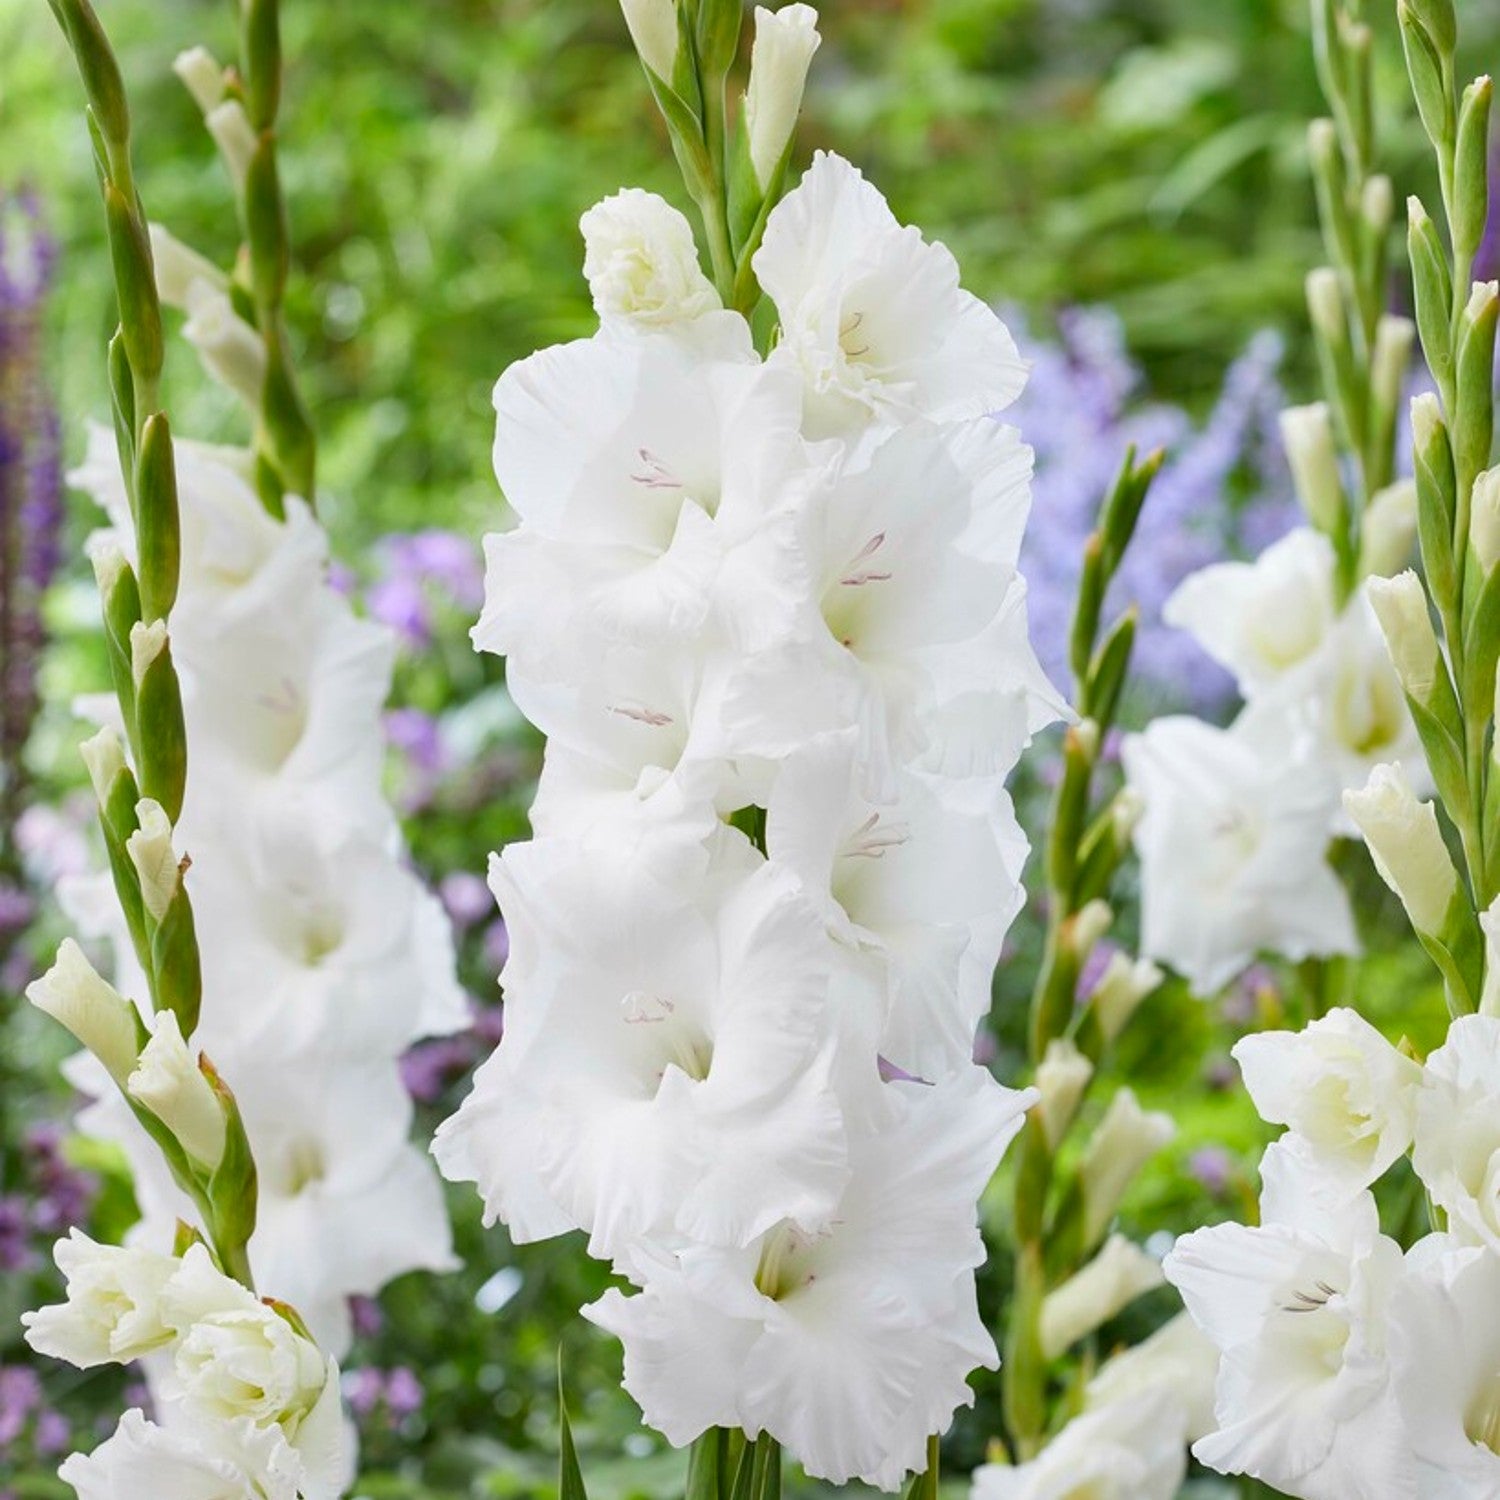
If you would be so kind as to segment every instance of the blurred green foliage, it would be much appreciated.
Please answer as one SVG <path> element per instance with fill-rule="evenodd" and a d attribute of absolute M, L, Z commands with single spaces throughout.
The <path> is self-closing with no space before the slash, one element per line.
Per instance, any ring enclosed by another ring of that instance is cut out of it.
<path fill-rule="evenodd" d="M 627 183 L 683 198 L 612 0 L 291 0 L 284 13 L 289 70 L 282 163 L 299 257 L 289 311 L 323 447 L 324 512 L 339 556 L 365 572 L 372 542 L 387 531 L 442 525 L 478 535 L 501 514 L 489 466 L 491 384 L 509 361 L 591 327 L 576 222 L 589 203 Z M 953 245 L 972 289 L 1034 315 L 1071 303 L 1110 303 L 1158 395 L 1201 411 L 1253 331 L 1273 324 L 1290 337 L 1292 393 L 1307 394 L 1301 279 L 1319 255 L 1303 149 L 1305 121 L 1318 107 L 1302 0 L 824 0 L 826 44 L 816 63 L 803 142 L 850 154 L 887 193 L 899 214 Z M 555 1347 L 564 1337 L 573 1414 L 594 1499 L 674 1492 L 682 1472 L 618 1390 L 618 1351 L 572 1318 L 606 1279 L 571 1243 L 520 1250 L 481 1226 L 472 1193 L 452 1194 L 466 1272 L 449 1278 L 410 1277 L 385 1295 L 385 1328 L 361 1346 L 356 1359 L 419 1369 L 428 1389 L 423 1411 L 367 1438 L 363 1496 L 448 1499 L 544 1492 L 555 1482 Z M 52 372 L 75 455 L 85 418 L 106 413 L 100 352 L 113 315 L 79 88 L 40 0 L 0 0 L 0 175 L 41 190 L 65 259 L 51 329 Z M 1151 1002 L 1123 1060 L 1145 1101 L 1176 1112 L 1182 1135 L 1131 1200 L 1129 1228 L 1144 1235 L 1247 1211 L 1262 1133 L 1223 1067 L 1236 1030 L 1299 1013 L 1295 976 L 1284 975 L 1235 1023 L 1172 988 Z M 182 238 L 222 260 L 239 240 L 218 160 L 169 61 L 194 42 L 232 54 L 234 7 L 225 0 L 100 0 L 133 90 L 147 208 Z M 485 849 L 524 832 L 523 801 L 536 747 L 522 736 L 507 799 L 440 803 L 412 825 L 414 848 L 431 872 L 482 868 Z M 1362 969 L 1360 1001 L 1425 1042 L 1440 1011 L 1422 959 L 1406 944 L 1381 951 Z M 1427 158 L 1409 107 L 1393 26 L 1379 14 L 1387 166 L 1402 193 L 1426 189 Z M 178 345 L 167 386 L 179 430 L 215 440 L 243 437 L 240 417 Z M 404 673 L 403 699 L 435 713 L 494 682 L 455 632 L 441 653 Z M 1000 983 L 999 1060 L 1004 1073 L 1036 935 L 1024 921 Z M 978 1461 L 998 1423 L 995 1380 L 982 1378 L 977 1412 L 962 1419 L 948 1447 L 955 1473 Z M 1500 0 L 1465 0 L 1467 38 L 1477 64 L 1500 44 Z M 1383 890 L 1365 870 L 1361 890 L 1370 934 L 1400 930 Z M 49 683 L 56 701 L 89 682 L 89 657 L 75 653 Z M 119 1179 L 104 1200 L 105 1230 L 123 1230 L 130 1199 Z M 1008 1268 L 1000 1257 L 985 1276 L 983 1302 L 998 1320 Z M 1205 1147 L 1227 1154 L 1222 1183 L 1187 1168 Z M 41 1068 L 58 1050 L 27 1022 L 20 1043 Z M 493 997 L 492 978 L 472 951 L 466 960 L 475 993 Z M 119 1398 L 113 1383 L 93 1387 L 102 1412 Z"/>

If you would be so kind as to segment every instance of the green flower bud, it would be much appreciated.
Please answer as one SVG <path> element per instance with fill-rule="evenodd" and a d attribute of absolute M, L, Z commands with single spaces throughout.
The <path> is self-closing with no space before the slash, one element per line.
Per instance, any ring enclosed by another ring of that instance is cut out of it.
<path fill-rule="evenodd" d="M 1492 468 L 1480 474 L 1475 481 L 1472 495 L 1470 521 L 1470 540 L 1474 554 L 1484 575 L 1489 575 L 1500 561 L 1500 468 Z"/>
<path fill-rule="evenodd" d="M 1465 90 L 1459 117 L 1454 179 L 1453 234 L 1456 253 L 1466 261 L 1472 260 L 1483 240 L 1489 212 L 1488 166 L 1490 121 L 1493 87 L 1490 77 L 1484 75 Z"/>
<path fill-rule="evenodd" d="M 1440 649 L 1432 623 L 1425 588 L 1415 571 L 1407 570 L 1392 578 L 1371 578 L 1367 585 L 1367 594 L 1385 636 L 1389 652 L 1405 691 L 1417 703 L 1426 707 L 1431 703 L 1439 674 L 1444 672 Z"/>
<path fill-rule="evenodd" d="M 1451 393 L 1455 355 L 1452 327 L 1453 286 L 1449 259 L 1435 226 L 1418 197 L 1408 199 L 1408 249 L 1413 272 L 1417 322 L 1428 363 L 1445 394 Z"/>
<path fill-rule="evenodd" d="M 1455 130 L 1453 101 L 1446 81 L 1442 52 L 1437 41 L 1424 22 L 1429 8 L 1420 0 L 1398 0 L 1398 10 L 1409 75 L 1421 119 L 1430 140 L 1443 153 L 1452 148 Z"/>
<path fill-rule="evenodd" d="M 1296 490 L 1304 511 L 1313 525 L 1327 534 L 1334 534 L 1341 530 L 1346 503 L 1332 421 L 1328 406 L 1323 402 L 1303 407 L 1288 409 L 1281 414 L 1280 423 L 1284 447 L 1292 470 Z"/>
<path fill-rule="evenodd" d="M 1433 804 L 1418 800 L 1399 765 L 1377 765 L 1364 789 L 1344 792 L 1344 807 L 1363 834 L 1378 872 L 1403 903 L 1414 928 L 1421 934 L 1435 938 L 1442 934 L 1449 908 L 1460 889 L 1459 880 L 1440 829 Z"/>

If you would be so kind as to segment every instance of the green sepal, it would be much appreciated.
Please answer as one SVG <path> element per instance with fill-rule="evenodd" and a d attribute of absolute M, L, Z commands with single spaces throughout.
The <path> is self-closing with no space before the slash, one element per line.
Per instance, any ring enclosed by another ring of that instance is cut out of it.
<path fill-rule="evenodd" d="M 1028 1114 L 1020 1137 L 1015 1196 L 1015 1236 L 1023 1244 L 1042 1239 L 1047 1199 L 1053 1177 L 1053 1156 L 1039 1112 L 1035 1107 Z"/>
<path fill-rule="evenodd" d="M 1051 1223 L 1045 1241 L 1044 1264 L 1049 1281 L 1060 1280 L 1079 1263 L 1091 1248 L 1086 1230 L 1087 1210 L 1081 1178 L 1075 1175 L 1070 1181 Z"/>
<path fill-rule="evenodd" d="M 1405 6 L 1427 34 L 1441 57 L 1450 57 L 1456 51 L 1458 34 L 1454 0 L 1405 0 Z"/>
<path fill-rule="evenodd" d="M 157 1009 L 170 1009 L 177 1017 L 183 1037 L 191 1037 L 197 1026 L 201 1009 L 202 991 L 201 961 L 191 904 L 184 885 L 179 881 L 176 891 L 151 939 L 153 999 Z"/>
<path fill-rule="evenodd" d="M 1456 602 L 1457 578 L 1454 535 L 1457 507 L 1457 481 L 1452 450 L 1445 424 L 1438 423 L 1432 440 L 1424 448 L 1415 452 L 1415 475 L 1418 491 L 1418 530 L 1423 564 L 1430 590 L 1441 614 L 1447 617 Z"/>
<path fill-rule="evenodd" d="M 90 107 L 105 140 L 115 148 L 124 148 L 128 144 L 130 125 L 127 97 L 119 67 L 97 15 L 87 0 L 49 0 L 68 41 L 83 80 Z"/>
<path fill-rule="evenodd" d="M 1098 724 L 1102 733 L 1107 732 L 1114 722 L 1128 674 L 1139 621 L 1139 608 L 1133 604 L 1116 622 L 1098 648 L 1091 663 L 1081 705 L 1082 712 Z"/>
<path fill-rule="evenodd" d="M 137 419 L 134 384 L 122 331 L 118 326 L 107 344 L 107 372 L 110 388 L 112 417 L 117 446 L 133 521 L 136 513 L 135 473 Z"/>
<path fill-rule="evenodd" d="M 1066 730 L 1063 747 L 1064 765 L 1053 814 L 1057 836 L 1049 841 L 1047 878 L 1050 888 L 1071 897 L 1078 852 L 1087 817 L 1090 785 L 1098 739 L 1097 727 L 1089 719 Z M 1070 910 L 1077 909 L 1070 901 Z"/>
<path fill-rule="evenodd" d="M 714 1427 L 695 1440 L 690 1449 L 684 1500 L 719 1500 L 725 1481 L 724 1467 L 727 1431 Z"/>
<path fill-rule="evenodd" d="M 245 231 L 250 250 L 250 264 L 253 294 L 258 307 L 279 305 L 289 272 L 290 262 L 289 237 L 285 207 L 280 188 L 274 135 L 266 129 L 261 135 L 246 172 L 243 209 Z"/>
<path fill-rule="evenodd" d="M 1156 449 L 1137 464 L 1133 447 L 1129 452 L 1119 480 L 1104 503 L 1098 528 L 1104 539 L 1104 558 L 1106 570 L 1111 580 L 1119 567 L 1133 537 L 1148 494 L 1165 461 L 1165 450 Z"/>
<path fill-rule="evenodd" d="M 1421 120 L 1431 142 L 1444 154 L 1452 149 L 1455 129 L 1454 109 L 1442 59 L 1433 37 L 1406 0 L 1401 0 L 1398 9 L 1408 72 Z"/>
<path fill-rule="evenodd" d="M 1348 186 L 1344 155 L 1339 145 L 1337 131 L 1332 121 L 1315 121 L 1309 130 L 1309 156 L 1326 253 L 1335 264 L 1353 265 L 1359 257 L 1355 224 L 1349 209 Z"/>
<path fill-rule="evenodd" d="M 1487 76 L 1470 85 L 1464 94 L 1459 116 L 1455 162 L 1452 229 L 1455 252 L 1466 263 L 1472 261 L 1483 240 L 1489 212 L 1488 155 L 1493 84 Z"/>
<path fill-rule="evenodd" d="M 207 1180 L 206 1193 L 213 1236 L 225 1263 L 225 1271 L 250 1285 L 245 1251 L 256 1228 L 258 1205 L 258 1176 L 246 1129 L 235 1097 L 208 1059 L 200 1055 L 199 1066 L 224 1111 L 226 1130 L 224 1155 Z"/>
<path fill-rule="evenodd" d="M 1085 541 L 1070 636 L 1069 651 L 1070 666 L 1081 698 L 1086 695 L 1094 648 L 1098 635 L 1100 617 L 1109 580 L 1104 562 L 1104 540 L 1101 532 L 1096 529 Z"/>
<path fill-rule="evenodd" d="M 1074 899 L 1080 909 L 1092 900 L 1106 898 L 1114 878 L 1128 850 L 1128 842 L 1120 839 L 1112 800 L 1097 816 L 1085 835 L 1081 845 L 1074 885 Z"/>
<path fill-rule="evenodd" d="M 1475 477 L 1489 466 L 1494 432 L 1494 360 L 1500 299 L 1490 297 L 1477 320 L 1470 321 L 1466 313 L 1459 351 L 1456 385 L 1456 406 L 1452 430 L 1460 502 L 1464 502 Z M 1459 538 L 1459 546 L 1467 539 Z"/>
<path fill-rule="evenodd" d="M 711 87 L 728 74 L 738 55 L 743 16 L 740 0 L 700 0 L 698 5 L 696 46 L 703 74 Z"/>
<path fill-rule="evenodd" d="M 196 1227 L 179 1218 L 176 1224 L 172 1253 L 174 1257 L 180 1259 L 184 1257 L 190 1249 L 197 1245 L 202 1245 L 212 1253 L 202 1232 Z"/>
<path fill-rule="evenodd" d="M 136 691 L 134 681 L 130 640 L 133 627 L 141 621 L 141 599 L 135 571 L 126 563 L 122 568 L 113 586 L 101 600 L 107 658 L 112 682 L 121 710 L 129 744 L 139 766 L 140 760 L 140 744 L 137 729 Z"/>
<path fill-rule="evenodd" d="M 1408 248 L 1412 268 L 1416 318 L 1424 354 L 1446 402 L 1451 406 L 1455 358 L 1452 318 L 1453 306 L 1453 284 L 1451 266 L 1435 224 L 1425 210 L 1411 215 L 1408 228 Z"/>
<path fill-rule="evenodd" d="M 299 496 L 311 507 L 315 506 L 315 439 L 310 419 L 293 379 L 279 326 L 262 330 L 267 352 L 267 374 L 262 396 L 261 422 L 284 490 Z"/>
<path fill-rule="evenodd" d="M 243 0 L 242 51 L 244 80 L 243 99 L 252 127 L 262 132 L 272 126 L 279 110 L 282 68 L 278 0 Z"/>
<path fill-rule="evenodd" d="M 1494 715 L 1497 665 L 1500 661 L 1500 565 L 1485 575 L 1477 557 L 1471 548 L 1465 571 L 1466 606 L 1464 623 L 1463 676 L 1463 701 L 1471 722 L 1488 723 Z"/>
<path fill-rule="evenodd" d="M 139 583 L 143 619 L 149 622 L 166 618 L 176 600 L 180 573 L 180 517 L 173 447 L 169 423 L 164 411 L 148 416 L 143 427 L 135 479 L 137 542 L 140 572 Z"/>
<path fill-rule="evenodd" d="M 142 795 L 159 803 L 174 826 L 180 818 L 184 798 L 187 769 L 187 743 L 180 684 L 172 658 L 170 640 L 145 670 L 136 687 L 135 719 L 138 738 L 138 769 Z"/>
<path fill-rule="evenodd" d="M 316 1341 L 303 1317 L 291 1303 L 272 1296 L 264 1296 L 259 1300 L 268 1308 L 277 1314 L 300 1337 L 312 1343 Z"/>
<path fill-rule="evenodd" d="M 104 188 L 108 237 L 120 311 L 121 330 L 137 388 L 153 386 L 160 375 L 164 359 L 164 344 L 150 243 L 144 223 L 136 207 L 112 181 Z"/>
<path fill-rule="evenodd" d="M 1047 1365 L 1040 1342 L 1041 1307 L 1045 1294 L 1045 1279 L 1040 1242 L 1030 1241 L 1019 1246 L 1015 1274 L 1015 1293 L 1010 1306 L 1004 1360 L 1008 1375 L 1004 1390 L 1004 1412 L 1007 1428 L 1017 1439 L 1040 1438 L 1047 1425 Z"/>
<path fill-rule="evenodd" d="M 559 1347 L 558 1356 L 559 1470 L 558 1490 L 559 1500 L 587 1500 L 587 1494 L 568 1415 L 563 1380 L 562 1353 Z"/>
<path fill-rule="evenodd" d="M 1445 979 L 1451 1013 L 1455 1016 L 1477 1012 L 1483 982 L 1484 942 L 1468 893 L 1460 882 L 1451 899 L 1439 934 L 1416 932 L 1419 940 Z"/>
<path fill-rule="evenodd" d="M 1462 719 L 1446 666 L 1441 666 L 1436 680 L 1439 685 L 1436 704 L 1424 704 L 1406 694 L 1406 700 L 1440 795 L 1445 805 L 1459 815 L 1467 808 L 1469 799 Z"/>
<path fill-rule="evenodd" d="M 115 889 L 131 938 L 137 960 L 143 972 L 149 976 L 152 971 L 151 945 L 139 874 L 127 850 L 127 840 L 139 827 L 136 814 L 139 792 L 134 776 L 127 768 L 116 775 L 109 791 L 107 800 L 99 809 L 100 824 Z"/>

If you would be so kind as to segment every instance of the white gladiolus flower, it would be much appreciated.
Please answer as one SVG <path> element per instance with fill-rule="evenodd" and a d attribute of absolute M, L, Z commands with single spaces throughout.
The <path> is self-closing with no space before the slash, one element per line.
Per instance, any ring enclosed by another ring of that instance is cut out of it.
<path fill-rule="evenodd" d="M 1472 1500 L 1500 1493 L 1500 1260 L 1492 1249 L 1460 1247 L 1447 1237 L 1434 1234 L 1412 1250 L 1391 1303 L 1392 1378 L 1411 1455 L 1413 1482 L 1379 1492 L 1396 1500 Z"/>
<path fill-rule="evenodd" d="M 805 385 L 808 433 L 816 437 L 880 422 L 901 422 L 919 414 L 943 421 L 983 415 L 1010 404 L 1024 385 L 1026 368 L 1007 329 L 989 308 L 959 287 L 958 266 L 946 248 L 899 224 L 881 195 L 847 160 L 821 151 L 800 184 L 774 209 L 753 265 L 761 284 L 779 312 L 783 336 L 775 357 L 800 371 Z"/>
<path fill-rule="evenodd" d="M 1111 1220 L 1136 1176 L 1148 1161 L 1174 1138 L 1177 1128 L 1171 1116 L 1162 1112 L 1142 1110 L 1133 1091 L 1125 1086 L 1116 1092 L 1086 1149 L 1079 1171 L 1085 1206 L 1085 1233 L 1090 1242 L 1097 1239 Z"/>
<path fill-rule="evenodd" d="M 173 846 L 173 828 L 164 810 L 154 799 L 142 799 L 137 803 L 136 812 L 139 827 L 126 839 L 126 851 L 139 877 L 143 901 L 151 917 L 158 922 L 163 919 L 180 886 L 181 878 L 178 857 Z"/>
<path fill-rule="evenodd" d="M 1213 1343 L 1202 1333 L 1186 1311 L 1175 1316 L 1145 1340 L 1108 1357 L 1086 1386 L 1086 1405 L 1090 1408 L 1106 1407 L 1153 1389 L 1167 1392 L 1185 1417 L 1187 1441 L 1192 1442 L 1215 1427 L 1213 1393 L 1219 1365 L 1219 1352 Z"/>
<path fill-rule="evenodd" d="M 1305 747 L 1264 741 L 1242 726 L 1228 732 L 1189 718 L 1162 718 L 1124 742 L 1123 757 L 1129 783 L 1146 804 L 1134 841 L 1142 862 L 1143 952 L 1183 973 L 1198 994 L 1212 994 L 1236 976 L 1264 949 L 1293 958 L 1358 951 L 1352 916 L 1344 888 L 1326 863 L 1327 831 L 1338 788 L 1326 770 L 1306 756 Z"/>
<path fill-rule="evenodd" d="M 596 312 L 605 324 L 615 319 L 647 327 L 686 323 L 722 307 L 719 294 L 702 271 L 692 227 L 681 213 L 656 194 L 637 189 L 624 189 L 585 212 L 580 224 L 586 247 L 584 267 Z"/>
<path fill-rule="evenodd" d="M 1400 1052 L 1353 1010 L 1338 1007 L 1298 1032 L 1267 1032 L 1245 1037 L 1232 1049 L 1252 1100 L 1264 1121 L 1285 1125 L 1303 1142 L 1320 1169 L 1336 1175 L 1354 1192 L 1372 1185 L 1411 1146 L 1417 1095 L 1423 1075 L 1421 1066 Z"/>
<path fill-rule="evenodd" d="M 1375 1202 L 1367 1191 L 1353 1199 L 1307 1169 L 1287 1144 L 1269 1147 L 1262 1164 L 1262 1223 L 1260 1229 L 1225 1223 L 1181 1238 L 1165 1263 L 1166 1276 L 1181 1292 L 1192 1318 L 1221 1351 L 1216 1397 L 1217 1430 L 1194 1444 L 1194 1456 L 1222 1473 L 1245 1473 L 1306 1500 L 1396 1500 L 1405 1494 L 1405 1458 L 1385 1345 L 1388 1303 L 1401 1269 L 1400 1247 L 1379 1233 Z"/>
<path fill-rule="evenodd" d="M 973 1475 L 969 1500 L 1174 1500 L 1186 1474 L 1186 1456 L 1181 1412 L 1163 1391 L 1136 1392 L 1075 1417 L 1054 1436 L 1036 1459 L 1018 1466 L 991 1463 L 980 1466 Z"/>
<path fill-rule="evenodd" d="M 223 1157 L 227 1130 L 224 1107 L 199 1068 L 197 1057 L 187 1049 L 175 1013 L 165 1010 L 154 1017 L 152 1034 L 126 1084 L 127 1093 L 164 1123 L 191 1157 L 210 1170 L 218 1166 Z"/>
<path fill-rule="evenodd" d="M 1188 577 L 1169 598 L 1162 614 L 1167 624 L 1190 632 L 1206 652 L 1233 674 L 1242 694 L 1249 700 L 1313 657 L 1325 643 L 1335 621 L 1333 547 L 1325 535 L 1300 527 L 1271 546 L 1252 562 L 1229 562 L 1206 567 Z"/>
<path fill-rule="evenodd" d="M 146 1250 L 98 1244 L 76 1228 L 54 1246 L 54 1259 L 66 1278 L 66 1302 L 21 1314 L 28 1344 L 35 1351 L 85 1369 L 105 1364 L 124 1364 L 143 1357 L 171 1343 L 174 1329 L 161 1317 L 161 1292 L 179 1264 L 171 1257 Z"/>
<path fill-rule="evenodd" d="M 930 1079 L 970 1064 L 978 1021 L 989 1008 L 991 981 L 1006 931 L 1024 899 L 1019 879 L 1029 847 L 1004 793 L 990 789 L 968 799 L 938 778 L 908 772 L 899 779 L 896 799 L 882 804 L 869 801 L 854 788 L 855 737 L 850 733 L 826 737 L 784 761 L 771 790 L 767 806 L 766 847 L 771 861 L 788 867 L 821 905 L 831 933 L 842 943 L 877 954 L 889 975 L 890 998 L 879 1045 L 881 1055 L 908 1073 Z"/>
<path fill-rule="evenodd" d="M 1435 1203 L 1447 1213 L 1449 1230 L 1467 1243 L 1483 1243 L 1500 1254 L 1500 1019 L 1490 1016 L 1461 1016 L 1451 1024 L 1445 1044 L 1428 1057 L 1417 1097 L 1413 1164 Z"/>
<path fill-rule="evenodd" d="M 247 1421 L 183 1430 L 159 1426 L 147 1420 L 138 1409 L 126 1412 L 113 1434 L 89 1454 L 71 1454 L 59 1469 L 59 1477 L 74 1488 L 79 1500 L 141 1500 L 147 1496 L 173 1500 L 333 1500 L 340 1491 L 311 1484 L 301 1459 L 278 1428 L 259 1428 Z"/>
<path fill-rule="evenodd" d="M 758 5 L 755 10 L 755 29 L 750 76 L 744 111 L 752 167 L 762 191 L 766 190 L 789 145 L 800 111 L 809 67 L 822 39 L 817 30 L 818 13 L 808 4 L 795 3 L 774 11 Z"/>
<path fill-rule="evenodd" d="M 511 932 L 506 1035 L 461 1111 L 438 1132 L 437 1157 L 450 1176 L 476 1179 L 490 1215 L 502 1217 L 518 1242 L 581 1226 L 597 1256 L 621 1256 L 645 1236 L 676 1231 L 709 1244 L 743 1246 L 785 1219 L 813 1231 L 827 1215 L 848 1178 L 843 1133 L 824 1046 L 833 949 L 815 912 L 785 872 L 770 868 L 710 876 L 706 892 L 676 890 L 601 853 L 544 843 L 509 847 L 491 875 Z"/>
<path fill-rule="evenodd" d="M 784 1223 L 741 1250 L 694 1248 L 635 1259 L 628 1268 L 645 1290 L 628 1298 L 613 1290 L 585 1311 L 592 1320 L 623 1338 L 626 1386 L 651 1422 L 681 1447 L 715 1424 L 769 1432 L 796 1454 L 809 1473 L 839 1484 L 856 1477 L 894 1490 L 905 1472 L 923 1466 L 926 1435 L 945 1428 L 956 1408 L 973 1400 L 965 1378 L 976 1365 L 995 1367 L 995 1345 L 977 1315 L 971 1271 L 984 1257 L 973 1205 L 1033 1096 L 1004 1089 L 980 1069 L 936 1086 L 885 1084 L 875 1122 L 850 1139 L 852 1177 L 827 1228 L 810 1234 Z"/>
<path fill-rule="evenodd" d="M 1054 1359 L 1122 1311 L 1131 1301 L 1165 1283 L 1159 1261 L 1124 1236 L 1112 1235 L 1089 1262 L 1046 1296 L 1041 1310 L 1040 1335 L 1044 1357 Z"/>
<path fill-rule="evenodd" d="M 97 973 L 76 943 L 68 937 L 61 942 L 53 967 L 26 987 L 28 1001 L 68 1029 L 83 1046 L 98 1059 L 112 1078 L 122 1085 L 136 1064 L 139 1046 L 139 1021 L 136 1009 Z"/>
<path fill-rule="evenodd" d="M 323 1396 L 328 1376 L 327 1362 L 316 1346 L 294 1329 L 285 1317 L 215 1268 L 204 1245 L 191 1245 L 160 1294 L 160 1316 L 177 1333 L 168 1393 L 200 1419 L 227 1422 L 246 1416 L 260 1426 L 279 1424 L 294 1432 Z"/>
<path fill-rule="evenodd" d="M 1390 888 L 1399 896 L 1418 932 L 1441 934 L 1449 907 L 1459 889 L 1458 878 L 1438 824 L 1433 803 L 1419 801 L 1399 764 L 1376 766 L 1363 790 L 1345 792 L 1344 805 L 1364 836 L 1377 870 Z"/>

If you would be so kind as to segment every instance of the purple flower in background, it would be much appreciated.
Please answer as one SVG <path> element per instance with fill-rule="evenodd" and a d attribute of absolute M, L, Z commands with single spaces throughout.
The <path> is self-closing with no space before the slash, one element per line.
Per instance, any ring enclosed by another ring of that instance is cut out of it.
<path fill-rule="evenodd" d="M 42 229 L 38 207 L 32 194 L 0 192 L 0 873 L 19 874 L 19 858 L 12 839 L 24 805 L 26 778 L 22 755 L 38 706 L 36 674 L 45 635 L 41 614 L 41 598 L 59 566 L 63 502 L 58 419 L 41 377 L 41 308 L 55 262 L 52 242 Z"/>
<path fill-rule="evenodd" d="M 1130 445 L 1143 454 L 1162 447 L 1170 455 L 1142 514 L 1137 537 L 1117 578 L 1111 603 L 1116 611 L 1133 602 L 1142 610 L 1136 655 L 1137 672 L 1158 694 L 1184 707 L 1209 708 L 1229 695 L 1231 682 L 1191 639 L 1161 622 L 1161 608 L 1183 577 L 1228 554 L 1260 547 L 1296 523 L 1295 503 L 1277 439 L 1281 345 L 1274 334 L 1261 334 L 1229 372 L 1222 394 L 1201 430 L 1183 410 L 1142 399 L 1142 373 L 1126 353 L 1120 321 L 1106 310 L 1067 311 L 1057 321 L 1061 342 L 1053 346 L 1028 337 L 1018 317 L 1008 315 L 1034 368 L 1025 394 L 1004 417 L 1017 423 L 1037 454 L 1033 507 L 1021 561 L 1028 580 L 1032 633 L 1044 665 L 1059 684 L 1070 681 L 1066 652 L 1082 551 L 1102 501 Z M 1236 508 L 1229 503 L 1237 484 L 1247 487 L 1245 502 Z"/>
<path fill-rule="evenodd" d="M 434 615 L 439 602 L 472 615 L 483 603 L 483 563 L 471 540 L 456 533 L 433 528 L 429 530 L 386 538 L 379 546 L 380 574 L 367 593 L 367 603 L 373 617 L 390 627 L 405 644 L 415 650 L 429 645 L 433 637 Z"/>
<path fill-rule="evenodd" d="M 495 899 L 483 877 L 470 871 L 460 870 L 444 875 L 439 884 L 439 895 L 451 920 L 460 931 L 465 931 L 491 915 L 495 906 Z"/>
<path fill-rule="evenodd" d="M 33 1415 L 42 1406 L 43 1394 L 39 1377 L 29 1366 L 0 1366 L 0 1450 L 13 1445 L 26 1429 Z"/>

